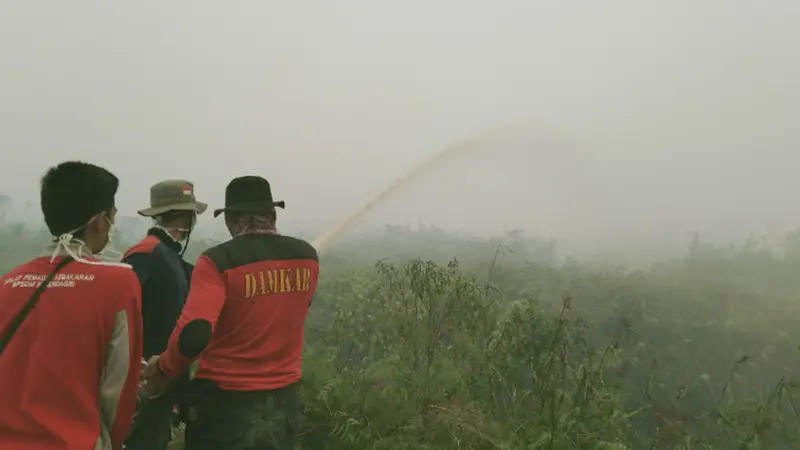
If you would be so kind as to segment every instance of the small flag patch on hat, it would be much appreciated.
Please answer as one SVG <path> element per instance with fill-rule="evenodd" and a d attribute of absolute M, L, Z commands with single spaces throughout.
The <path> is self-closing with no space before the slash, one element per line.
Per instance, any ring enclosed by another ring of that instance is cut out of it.
<path fill-rule="evenodd" d="M 182 191 L 184 195 L 192 195 L 192 191 L 191 187 L 187 186 L 185 186 L 184 188 L 183 186 L 183 191 Z"/>

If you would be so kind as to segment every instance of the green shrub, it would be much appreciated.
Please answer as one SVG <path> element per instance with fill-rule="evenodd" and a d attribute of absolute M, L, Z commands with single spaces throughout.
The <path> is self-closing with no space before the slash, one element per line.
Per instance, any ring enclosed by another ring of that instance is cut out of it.
<path fill-rule="evenodd" d="M 784 448 L 800 436 L 791 385 L 778 373 L 791 374 L 790 352 L 797 352 L 786 333 L 764 333 L 775 320 L 749 298 L 728 302 L 729 312 L 721 314 L 720 303 L 709 303 L 689 286 L 678 289 L 660 284 L 654 274 L 601 273 L 570 267 L 559 269 L 532 266 L 496 268 L 492 272 L 503 281 L 506 292 L 461 272 L 456 261 L 444 266 L 417 260 L 400 267 L 379 262 L 374 277 L 361 272 L 344 272 L 320 287 L 322 301 L 314 306 L 305 357 L 303 388 L 308 417 L 303 448 L 336 449 L 687 449 Z M 514 299 L 514 283 L 510 271 L 526 274 L 526 297 Z M 748 334 L 730 324 L 731 317 L 746 318 L 762 322 Z M 740 352 L 765 351 L 761 369 Z M 581 296 L 553 302 L 557 294 Z"/>

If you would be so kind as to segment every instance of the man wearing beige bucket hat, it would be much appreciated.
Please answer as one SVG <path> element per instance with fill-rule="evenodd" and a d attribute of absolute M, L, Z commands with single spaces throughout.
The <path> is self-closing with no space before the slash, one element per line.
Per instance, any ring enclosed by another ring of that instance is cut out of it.
<path fill-rule="evenodd" d="M 150 359 L 142 374 L 145 388 L 151 395 L 166 391 L 195 360 L 199 364 L 186 394 L 185 450 L 205 450 L 214 449 L 237 450 L 250 449 L 291 450 L 296 448 L 304 418 L 299 389 L 306 317 L 318 283 L 319 261 L 316 250 L 306 241 L 278 233 L 276 208 L 284 208 L 285 202 L 274 200 L 269 181 L 260 176 L 242 176 L 232 180 L 225 190 L 225 206 L 214 211 L 215 217 L 223 214 L 232 239 L 208 249 L 196 260 L 190 293 L 166 351 Z"/>
<path fill-rule="evenodd" d="M 196 200 L 194 184 L 186 180 L 173 179 L 160 182 L 150 187 L 150 206 L 139 211 L 139 215 L 153 219 L 153 226 L 149 229 L 146 237 L 126 252 L 123 261 L 131 265 L 138 276 L 142 289 L 143 353 L 144 358 L 159 354 L 166 349 L 170 335 L 180 315 L 188 294 L 193 266 L 182 259 L 184 252 L 198 215 L 206 211 L 207 204 Z M 171 436 L 173 405 L 180 404 L 180 392 L 188 379 L 188 372 L 181 382 L 177 383 L 163 395 L 145 402 L 140 409 L 126 441 L 126 450 L 166 450 Z"/>

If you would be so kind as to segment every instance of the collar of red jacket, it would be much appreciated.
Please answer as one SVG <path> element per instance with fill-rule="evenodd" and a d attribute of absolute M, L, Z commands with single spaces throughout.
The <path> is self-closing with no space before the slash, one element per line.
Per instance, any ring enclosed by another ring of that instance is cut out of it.
<path fill-rule="evenodd" d="M 50 257 L 54 256 L 59 257 L 69 256 L 66 250 L 60 246 L 58 242 L 52 242 L 45 246 L 45 247 L 39 255 L 41 257 Z M 74 253 L 83 258 L 93 258 L 92 254 L 82 241 L 74 239 L 67 244 Z M 55 251 L 58 246 L 58 252 Z"/>

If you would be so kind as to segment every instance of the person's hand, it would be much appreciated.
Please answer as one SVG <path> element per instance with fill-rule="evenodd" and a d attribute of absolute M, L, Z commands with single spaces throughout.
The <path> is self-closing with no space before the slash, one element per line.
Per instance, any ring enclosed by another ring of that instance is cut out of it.
<path fill-rule="evenodd" d="M 171 380 L 166 377 L 159 367 L 159 359 L 160 355 L 154 355 L 147 361 L 147 365 L 142 372 L 142 386 L 152 398 L 156 397 L 163 393 L 169 385 Z"/>

